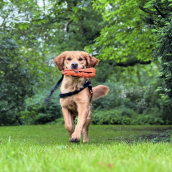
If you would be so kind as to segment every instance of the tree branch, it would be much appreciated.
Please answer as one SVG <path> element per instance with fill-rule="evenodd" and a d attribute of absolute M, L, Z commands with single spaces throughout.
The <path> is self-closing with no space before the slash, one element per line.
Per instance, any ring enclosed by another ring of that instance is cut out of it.
<path fill-rule="evenodd" d="M 68 22 L 66 28 L 66 32 L 70 31 L 69 30 L 69 25 L 74 21 L 72 20 Z"/>
<path fill-rule="evenodd" d="M 16 104 L 10 108 L 6 110 L 0 111 L 0 114 L 8 112 L 10 110 L 14 109 Z"/>
<path fill-rule="evenodd" d="M 164 18 L 166 18 L 164 14 L 155 6 L 154 7 L 159 14 Z"/>
<path fill-rule="evenodd" d="M 126 63 L 115 63 L 117 64 L 113 66 L 127 67 L 130 66 L 135 66 L 137 64 L 143 64 L 144 65 L 151 64 L 152 61 L 151 60 L 147 61 L 144 62 L 144 61 L 137 60 L 132 62 Z"/>
<path fill-rule="evenodd" d="M 151 14 L 153 14 L 158 15 L 156 14 L 150 10 L 148 9 L 143 8 L 142 6 L 139 6 L 140 9 L 146 13 Z M 164 18 L 166 18 L 164 14 L 155 6 L 154 7 L 159 15 L 160 15 Z"/>
<path fill-rule="evenodd" d="M 3 62 L 8 63 L 12 63 L 5 60 L 6 59 L 1 58 L 0 60 L 4 60 L 2 61 L 0 61 L 0 63 L 5 63 Z"/>
<path fill-rule="evenodd" d="M 146 13 L 151 14 L 155 14 L 155 13 L 148 9 L 146 9 L 141 6 L 139 6 L 140 9 Z"/>

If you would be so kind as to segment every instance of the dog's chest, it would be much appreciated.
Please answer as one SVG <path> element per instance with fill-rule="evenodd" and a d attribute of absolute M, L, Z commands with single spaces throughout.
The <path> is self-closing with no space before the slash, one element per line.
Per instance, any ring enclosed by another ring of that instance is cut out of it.
<path fill-rule="evenodd" d="M 77 105 L 73 99 L 72 95 L 71 97 L 67 97 L 67 98 L 60 99 L 61 106 L 66 108 L 72 112 L 77 113 Z"/>
<path fill-rule="evenodd" d="M 62 83 L 61 89 L 60 89 L 62 93 L 75 92 L 73 91 L 80 90 L 82 88 L 86 80 L 85 78 L 81 78 L 75 79 L 70 77 L 64 76 L 64 79 Z"/>
<path fill-rule="evenodd" d="M 76 103 L 72 102 L 70 102 L 67 107 L 70 111 L 75 112 L 77 112 L 77 107 Z"/>

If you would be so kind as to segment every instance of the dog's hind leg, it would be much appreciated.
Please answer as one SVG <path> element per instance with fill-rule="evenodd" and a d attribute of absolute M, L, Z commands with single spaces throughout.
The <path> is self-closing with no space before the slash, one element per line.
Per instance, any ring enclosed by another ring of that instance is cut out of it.
<path fill-rule="evenodd" d="M 84 136 L 83 141 L 84 143 L 89 141 L 88 136 L 88 129 L 91 122 L 91 119 L 87 119 L 87 121 L 83 129 Z"/>
<path fill-rule="evenodd" d="M 84 143 L 89 141 L 88 136 L 88 132 L 89 126 L 91 122 L 91 113 L 92 113 L 91 109 L 92 105 L 89 105 L 89 109 L 87 118 L 86 123 L 83 129 L 84 136 L 83 141 Z"/>

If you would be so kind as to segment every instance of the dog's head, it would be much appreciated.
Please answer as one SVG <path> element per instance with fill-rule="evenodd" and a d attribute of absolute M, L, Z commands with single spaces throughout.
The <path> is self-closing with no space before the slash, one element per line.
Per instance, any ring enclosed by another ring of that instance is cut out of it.
<path fill-rule="evenodd" d="M 67 69 L 81 69 L 94 67 L 98 64 L 98 60 L 94 57 L 90 56 L 88 53 L 80 51 L 65 51 L 54 59 L 54 62 L 60 71 Z"/>

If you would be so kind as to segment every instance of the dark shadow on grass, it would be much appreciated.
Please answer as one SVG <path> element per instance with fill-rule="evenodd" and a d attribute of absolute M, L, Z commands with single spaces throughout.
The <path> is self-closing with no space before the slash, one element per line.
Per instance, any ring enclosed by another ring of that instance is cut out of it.
<path fill-rule="evenodd" d="M 172 127 L 170 126 L 118 126 L 105 126 L 104 128 L 104 132 L 107 133 L 107 137 L 105 134 L 103 138 L 99 137 L 99 142 L 101 143 L 120 142 L 130 143 L 143 142 L 150 142 L 154 143 L 161 142 L 168 142 L 168 143 L 172 142 Z M 93 140 L 93 143 L 95 143 L 95 140 Z M 114 133 L 114 137 L 113 135 Z"/>

